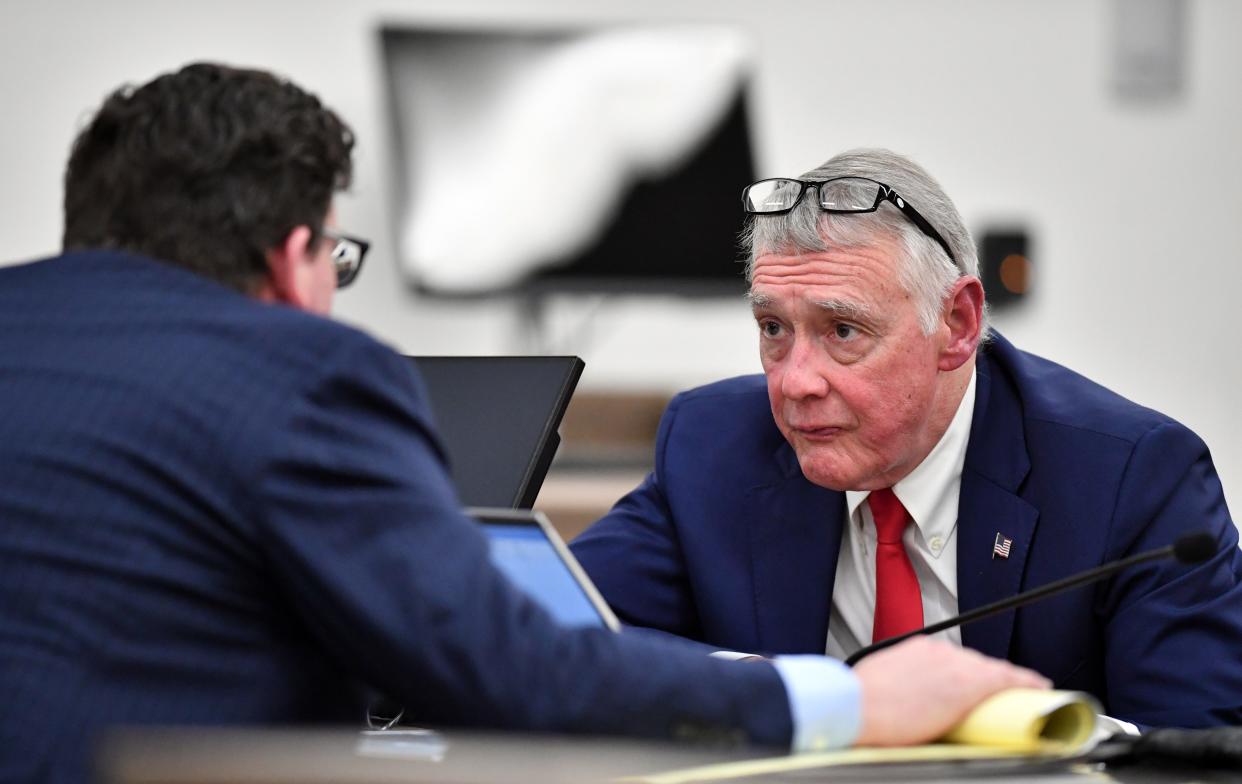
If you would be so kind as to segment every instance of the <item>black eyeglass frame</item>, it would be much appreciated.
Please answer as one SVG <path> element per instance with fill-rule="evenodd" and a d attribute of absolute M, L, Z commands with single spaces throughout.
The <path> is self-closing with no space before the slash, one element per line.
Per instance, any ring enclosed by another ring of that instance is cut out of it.
<path fill-rule="evenodd" d="M 817 201 L 819 206 L 823 211 L 834 214 L 858 214 L 875 212 L 883 201 L 888 201 L 898 208 L 909 220 L 927 236 L 939 244 L 956 267 L 957 261 L 948 244 L 942 236 L 911 204 L 888 185 L 870 178 L 850 175 L 819 181 L 805 181 L 794 178 L 769 178 L 752 183 L 744 188 L 742 196 L 744 210 L 750 215 L 777 215 L 786 214 L 791 211 L 800 203 L 808 188 L 814 187 L 820 196 Z M 870 208 L 854 209 L 841 209 L 827 207 L 823 202 L 821 185 L 841 180 L 859 180 L 872 183 L 878 187 L 875 200 Z M 789 182 L 798 183 L 800 187 L 798 195 L 789 207 L 777 210 L 755 210 L 751 208 L 751 201 L 748 197 L 750 190 L 755 186 L 772 182 Z"/>
<path fill-rule="evenodd" d="M 337 281 L 336 286 L 338 290 L 347 287 L 356 279 L 361 269 L 368 250 L 370 246 L 370 241 L 330 229 L 325 228 L 320 232 L 324 238 L 336 243 L 332 252 L 334 265 L 337 275 Z M 358 251 L 357 263 L 352 269 L 344 268 L 337 262 L 336 253 L 342 244 L 349 244 L 357 247 Z"/>

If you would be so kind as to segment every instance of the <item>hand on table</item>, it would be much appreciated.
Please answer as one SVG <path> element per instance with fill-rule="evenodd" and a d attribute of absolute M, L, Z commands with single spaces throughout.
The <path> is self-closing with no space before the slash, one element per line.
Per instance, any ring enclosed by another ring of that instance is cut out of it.
<path fill-rule="evenodd" d="M 870 656 L 857 664 L 854 670 L 862 685 L 862 727 L 854 745 L 888 746 L 920 744 L 934 740 L 960 721 L 980 702 L 998 691 L 1018 687 L 1047 689 L 1051 683 L 1036 672 L 947 643 L 922 637 L 916 637 Z"/>

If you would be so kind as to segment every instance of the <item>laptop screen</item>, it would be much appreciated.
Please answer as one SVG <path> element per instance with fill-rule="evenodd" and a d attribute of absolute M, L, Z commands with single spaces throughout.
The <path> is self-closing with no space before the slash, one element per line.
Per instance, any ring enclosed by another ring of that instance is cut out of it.
<path fill-rule="evenodd" d="M 475 509 L 471 512 L 481 524 L 490 541 L 492 563 L 517 586 L 545 608 L 563 626 L 618 628 L 617 621 L 577 562 L 540 512 L 508 512 Z"/>

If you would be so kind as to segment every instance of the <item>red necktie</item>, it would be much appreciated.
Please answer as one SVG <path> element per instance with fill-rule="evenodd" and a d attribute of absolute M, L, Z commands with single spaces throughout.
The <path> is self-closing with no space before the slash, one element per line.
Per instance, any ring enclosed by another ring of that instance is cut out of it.
<path fill-rule="evenodd" d="M 876 642 L 921 628 L 924 624 L 920 589 L 917 577 L 902 541 L 902 535 L 911 518 L 891 489 L 871 491 L 867 499 L 874 519 L 877 536 L 876 559 L 876 598 L 872 641 Z"/>

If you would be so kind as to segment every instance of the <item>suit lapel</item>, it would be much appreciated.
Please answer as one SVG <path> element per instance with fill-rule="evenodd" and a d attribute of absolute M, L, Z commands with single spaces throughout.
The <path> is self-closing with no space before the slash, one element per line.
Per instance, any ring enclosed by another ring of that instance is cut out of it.
<path fill-rule="evenodd" d="M 802 476 L 792 449 L 785 445 L 777 453 L 783 476 L 778 481 L 752 488 L 746 498 L 753 567 L 755 624 L 759 651 L 773 653 L 823 653 L 826 642 L 832 589 L 840 544 L 844 505 L 843 494 L 816 486 Z"/>
<path fill-rule="evenodd" d="M 994 376 L 994 366 L 983 352 L 978 363 L 976 405 L 960 490 L 957 543 L 959 612 L 963 612 L 1018 593 L 1022 587 L 1030 545 L 1040 512 L 1017 494 L 1030 468 L 1020 403 L 1002 377 Z M 1006 658 L 1012 636 L 1015 612 L 1010 612 L 962 627 L 963 644 L 996 657 Z M 998 533 L 1012 542 L 1007 558 L 992 555 Z"/>
<path fill-rule="evenodd" d="M 1020 498 L 968 469 L 963 475 L 958 525 L 958 596 L 959 612 L 964 612 L 991 602 L 1012 596 L 1020 591 L 1026 568 L 1026 560 L 1039 512 Z M 996 657 L 1006 658 L 1013 629 L 1014 612 L 1007 613 L 961 627 L 964 645 Z M 1008 558 L 993 557 L 993 547 L 998 533 L 1012 541 Z"/>

